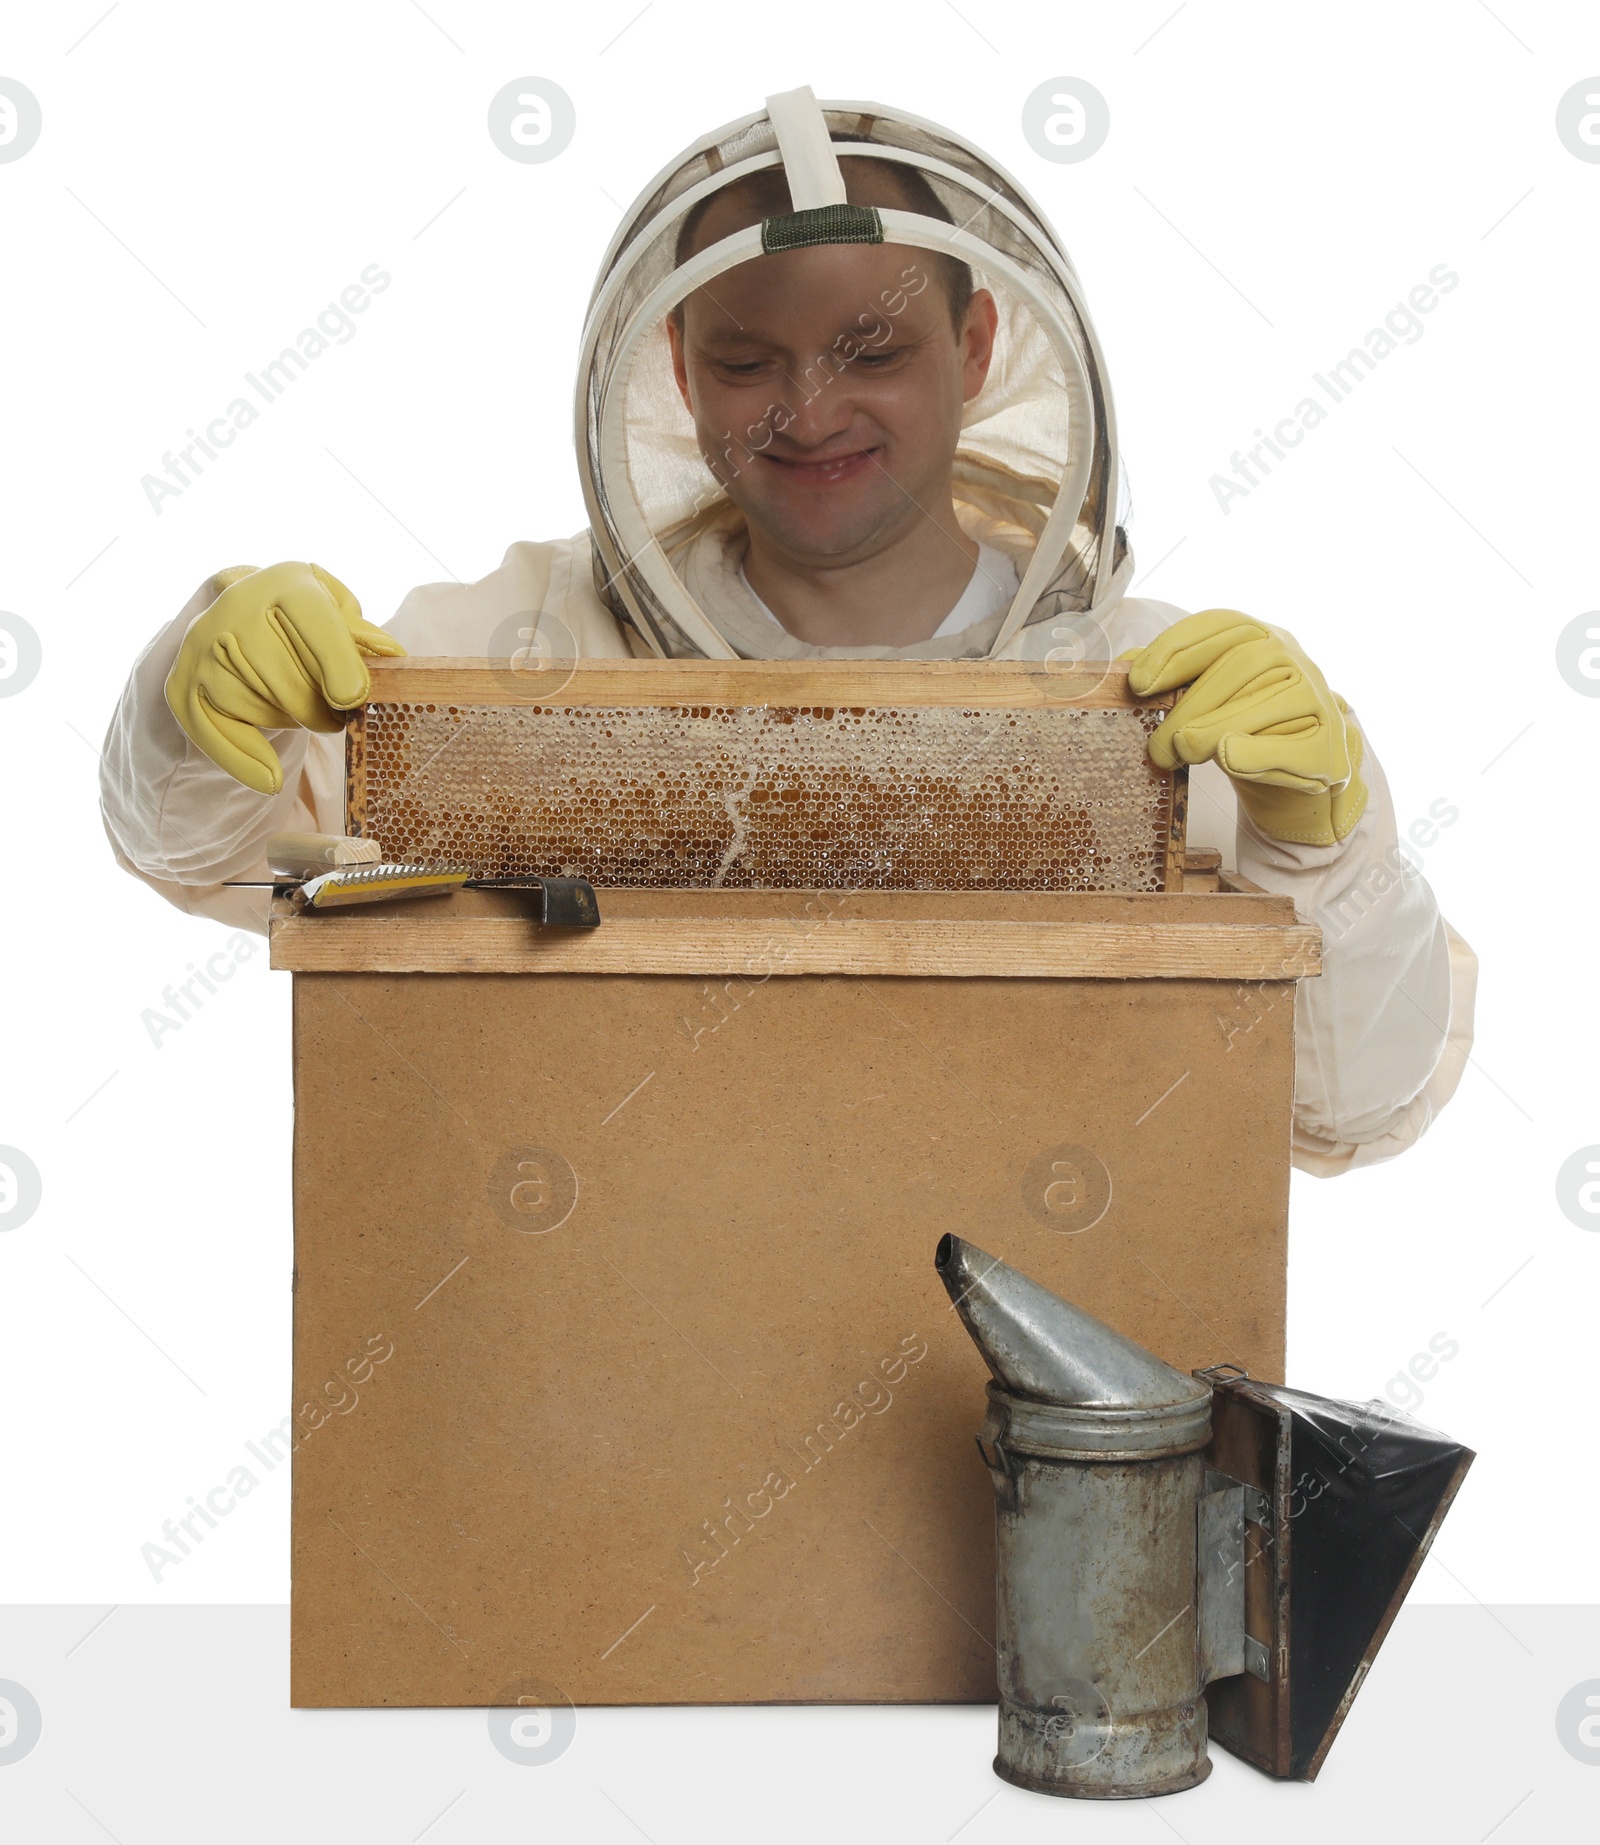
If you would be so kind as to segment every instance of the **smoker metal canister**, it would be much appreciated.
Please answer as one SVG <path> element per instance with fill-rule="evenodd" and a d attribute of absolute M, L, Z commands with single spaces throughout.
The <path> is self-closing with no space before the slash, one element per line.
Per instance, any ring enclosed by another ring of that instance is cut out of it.
<path fill-rule="evenodd" d="M 935 1259 L 946 1288 L 993 1375 L 978 1444 L 996 1493 L 999 1749 L 994 1768 L 1003 1779 L 1037 1792 L 1091 1798 L 1144 1797 L 1188 1788 L 1209 1774 L 1206 1715 L 1197 1638 L 1197 1506 L 1204 1490 L 1211 1391 L 961 1238 L 946 1236 Z"/>

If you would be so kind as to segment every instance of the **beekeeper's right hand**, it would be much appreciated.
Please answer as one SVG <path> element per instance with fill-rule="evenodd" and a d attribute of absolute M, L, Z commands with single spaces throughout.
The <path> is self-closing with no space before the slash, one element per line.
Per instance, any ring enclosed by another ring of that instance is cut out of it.
<path fill-rule="evenodd" d="M 266 568 L 236 567 L 217 574 L 224 591 L 190 623 L 165 684 L 166 701 L 184 732 L 205 755 L 240 782 L 265 795 L 277 794 L 283 785 L 283 766 L 263 731 L 302 727 L 329 733 L 343 727 L 342 711 L 365 701 L 371 686 L 365 656 L 403 657 L 405 649 L 387 633 L 363 620 L 356 597 L 338 580 L 314 564 L 287 561 Z"/>

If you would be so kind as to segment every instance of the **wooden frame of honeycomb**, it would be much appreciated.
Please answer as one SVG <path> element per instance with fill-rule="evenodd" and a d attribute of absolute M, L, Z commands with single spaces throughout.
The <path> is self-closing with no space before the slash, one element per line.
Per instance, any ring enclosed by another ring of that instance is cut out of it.
<path fill-rule="evenodd" d="M 1182 889 L 1187 772 L 1161 773 L 1148 761 L 1147 740 L 1172 699 L 1134 700 L 1122 665 L 970 661 L 403 660 L 371 662 L 371 696 L 347 724 L 347 830 L 376 838 L 391 860 L 469 864 L 478 875 L 581 875 L 609 887 L 1155 892 Z"/>

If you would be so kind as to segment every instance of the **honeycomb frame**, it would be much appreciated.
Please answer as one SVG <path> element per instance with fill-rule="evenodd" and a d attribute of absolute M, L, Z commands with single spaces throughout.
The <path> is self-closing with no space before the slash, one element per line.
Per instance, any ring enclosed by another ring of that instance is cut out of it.
<path fill-rule="evenodd" d="M 485 661 L 373 661 L 371 697 L 347 723 L 347 828 L 403 862 L 466 863 L 479 875 L 584 875 L 598 887 L 1119 892 L 1182 889 L 1187 775 L 1160 772 L 1148 761 L 1147 740 L 1172 700 L 1133 700 L 1122 666 L 1064 667 L 1005 662 L 542 661 L 534 672 Z"/>

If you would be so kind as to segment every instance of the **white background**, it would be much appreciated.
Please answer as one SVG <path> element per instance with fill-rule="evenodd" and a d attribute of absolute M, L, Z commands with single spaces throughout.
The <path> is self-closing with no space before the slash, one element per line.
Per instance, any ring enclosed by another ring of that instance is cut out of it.
<path fill-rule="evenodd" d="M 487 572 L 512 540 L 569 534 L 584 523 L 570 440 L 572 365 L 593 270 L 624 206 L 681 146 L 785 87 L 890 102 L 956 128 L 1012 170 L 1054 217 L 1079 268 L 1109 361 L 1135 503 L 1131 536 L 1151 594 L 1194 608 L 1225 602 L 1291 628 L 1362 712 L 1405 824 L 1442 799 L 1460 816 L 1421 857 L 1445 910 L 1482 958 L 1476 1057 L 1451 1108 L 1401 1161 L 1329 1182 L 1295 1176 L 1290 1380 L 1328 1395 L 1373 1396 L 1438 1332 L 1459 1343 L 1418 1412 L 1481 1454 L 1415 1594 L 1427 1601 L 1592 1601 L 1596 1596 L 1593 1325 L 1600 1240 L 1556 1207 L 1556 1168 L 1600 1133 L 1590 1047 L 1600 1021 L 1587 957 L 1596 886 L 1592 784 L 1600 709 L 1556 673 L 1556 634 L 1600 599 L 1593 570 L 1597 167 L 1573 158 L 1553 130 L 1558 97 L 1600 67 L 1591 9 L 1505 0 L 1369 5 L 901 5 L 500 7 L 463 1 L 230 7 L 86 2 L 11 14 L 0 61 L 43 105 L 39 145 L 1 172 L 0 603 L 41 632 L 44 668 L 26 693 L 0 702 L 7 891 L 0 1136 L 38 1163 L 44 1204 L 0 1242 L 0 1333 L 9 1373 L 0 1598 L 13 1601 L 271 1601 L 287 1598 L 286 1469 L 156 1585 L 139 1551 L 284 1414 L 290 1299 L 288 983 L 258 952 L 185 1028 L 154 1044 L 140 1015 L 227 933 L 174 911 L 114 867 L 96 814 L 96 750 L 134 655 L 214 568 L 297 557 L 334 569 L 381 622 L 415 582 Z M 139 483 L 374 261 L 394 277 L 357 325 L 183 494 L 154 513 Z M 1223 514 L 1208 483 L 1440 262 L 1461 284 L 1276 473 Z M 1111 137 L 1081 166 L 1047 163 L 1021 137 L 1022 100 L 1053 73 L 1088 78 L 1110 100 Z M 554 79 L 576 102 L 577 136 L 549 165 L 513 164 L 485 133 L 488 98 L 524 74 Z"/>

